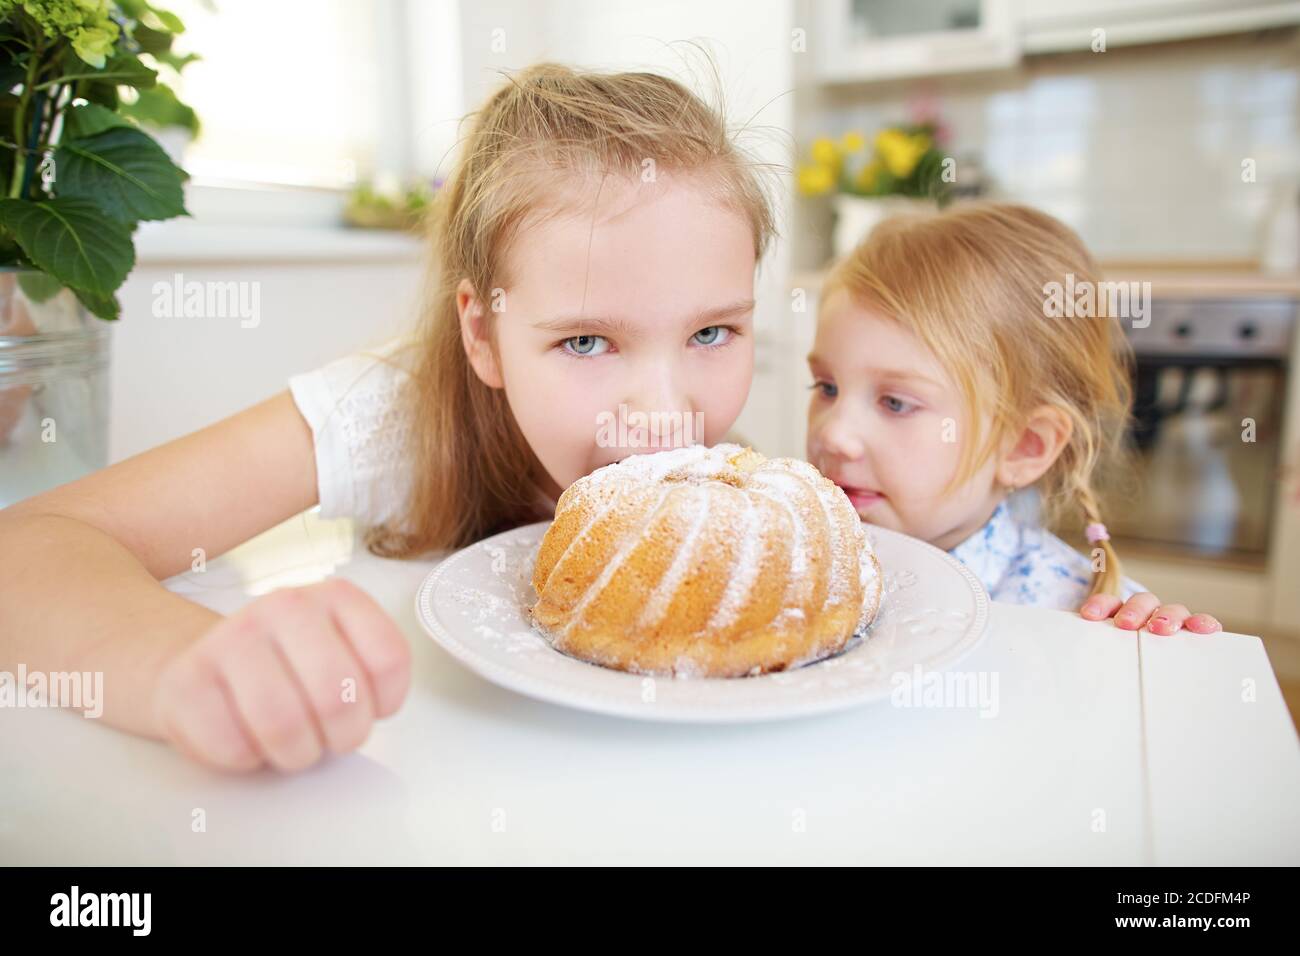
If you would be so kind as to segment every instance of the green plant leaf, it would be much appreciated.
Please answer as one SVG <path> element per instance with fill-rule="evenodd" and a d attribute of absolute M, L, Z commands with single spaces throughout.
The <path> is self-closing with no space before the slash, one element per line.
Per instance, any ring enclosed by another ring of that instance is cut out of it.
<path fill-rule="evenodd" d="M 18 98 L 9 94 L 0 94 L 0 131 L 5 131 L 6 136 L 13 128 L 14 117 L 18 102 Z M 11 182 L 14 164 L 17 154 L 12 148 L 0 146 L 0 183 L 7 185 Z"/>
<path fill-rule="evenodd" d="M 143 24 L 137 23 L 132 29 L 131 33 L 132 37 L 139 45 L 142 51 L 155 56 L 169 51 L 173 40 L 173 35 L 169 32 L 153 29 Z"/>
<path fill-rule="evenodd" d="M 63 284 L 56 279 L 43 272 L 31 271 L 25 271 L 17 273 L 17 283 L 29 301 L 40 304 L 47 301 L 64 288 Z"/>
<path fill-rule="evenodd" d="M 57 196 L 92 200 L 108 215 L 121 222 L 131 224 L 139 220 L 160 220 L 188 214 L 184 207 L 182 187 L 185 175 L 152 138 L 138 128 L 114 127 L 91 137 L 64 142 L 55 152 Z"/>
<path fill-rule="evenodd" d="M 66 112 L 62 139 L 69 140 L 90 137 L 115 127 L 135 128 L 133 124 L 123 116 L 112 110 L 94 103 L 86 103 L 72 108 Z"/>
<path fill-rule="evenodd" d="M 34 89 L 43 89 L 76 80 L 85 80 L 130 86 L 140 89 L 150 88 L 156 83 L 157 72 L 144 64 L 136 56 L 129 54 L 117 54 L 107 61 L 102 69 L 79 69 L 75 72 L 61 75 L 37 85 Z"/>
<path fill-rule="evenodd" d="M 100 296 L 80 290 L 74 289 L 73 291 L 76 296 L 88 310 L 100 318 L 111 321 L 117 320 L 120 316 L 120 304 L 115 295 L 111 293 L 104 296 Z"/>
<path fill-rule="evenodd" d="M 197 135 L 199 128 L 198 117 L 192 108 L 178 100 L 171 88 L 160 82 L 154 89 L 140 92 L 136 102 L 122 105 L 121 113 L 144 125 L 157 128 L 176 127 L 186 129 L 193 135 Z"/>
<path fill-rule="evenodd" d="M 106 217 L 96 204 L 86 199 L 59 198 L 38 202 L 14 199 L 0 199 L 0 222 L 20 245 L 26 257 L 38 268 L 78 291 L 101 297 L 111 295 L 122 283 L 134 265 L 135 256 L 130 230 L 122 224 Z"/>
<path fill-rule="evenodd" d="M 92 82 L 82 82 L 77 84 L 78 93 L 90 102 L 102 105 L 108 109 L 113 110 L 118 109 L 120 98 L 116 87 L 109 82 L 102 83 Z"/>
<path fill-rule="evenodd" d="M 179 34 L 184 32 L 185 28 L 183 23 L 179 17 L 172 12 L 154 7 L 150 5 L 149 10 L 157 19 L 158 21 L 165 29 L 174 34 Z"/>
<path fill-rule="evenodd" d="M 157 61 L 170 67 L 179 74 L 189 63 L 202 59 L 200 55 L 193 52 L 181 55 L 170 52 L 154 55 Z"/>
<path fill-rule="evenodd" d="M 25 80 L 26 72 L 22 66 L 12 60 L 0 64 L 0 89 L 7 92 L 17 84 Z"/>
<path fill-rule="evenodd" d="M 114 56 L 106 62 L 103 72 L 96 78 L 102 81 L 111 79 L 115 85 L 127 85 L 139 89 L 153 88 L 157 78 L 157 72 L 146 65 L 135 56 L 130 54 L 121 53 Z"/>

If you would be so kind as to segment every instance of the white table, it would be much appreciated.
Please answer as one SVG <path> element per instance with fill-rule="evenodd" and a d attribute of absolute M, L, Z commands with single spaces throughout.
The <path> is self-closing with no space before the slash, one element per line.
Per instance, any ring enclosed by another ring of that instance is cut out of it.
<path fill-rule="evenodd" d="M 533 701 L 496 687 L 463 668 L 427 637 L 414 618 L 413 594 L 435 562 L 387 562 L 365 552 L 347 521 L 323 521 L 309 511 L 167 586 L 226 614 L 265 591 L 340 574 L 366 589 L 394 615 L 415 648 L 412 690 L 399 715 L 379 724 L 362 750 L 296 775 L 224 776 L 193 765 L 161 744 L 124 735 L 68 710 L 0 710 L 0 862 L 68 864 L 465 863 L 951 863 L 1211 864 L 1300 863 L 1300 747 L 1259 639 L 1235 634 L 1169 639 L 1135 635 L 1061 613 L 994 603 L 990 634 L 959 668 L 998 675 L 998 715 L 984 718 L 976 709 L 897 708 L 886 701 L 837 715 L 741 726 L 667 725 L 604 717 Z M 206 831 L 191 828 L 200 808 Z"/>

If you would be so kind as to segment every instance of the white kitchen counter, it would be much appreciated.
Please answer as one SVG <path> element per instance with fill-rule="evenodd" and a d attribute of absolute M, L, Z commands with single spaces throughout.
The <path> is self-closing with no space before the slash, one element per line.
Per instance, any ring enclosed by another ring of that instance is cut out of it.
<path fill-rule="evenodd" d="M 994 603 L 989 637 L 960 667 L 999 675 L 996 717 L 965 709 L 906 709 L 883 702 L 832 716 L 741 726 L 655 724 L 610 718 L 536 702 L 496 687 L 466 670 L 428 638 L 415 620 L 412 595 L 435 562 L 387 562 L 363 551 L 347 521 L 322 521 L 310 511 L 209 563 L 206 572 L 171 578 L 170 589 L 226 613 L 258 594 L 337 573 L 365 588 L 393 614 L 415 648 L 412 691 L 398 716 L 380 723 L 362 750 L 298 775 L 223 776 L 192 764 L 163 745 L 119 733 L 70 711 L 0 710 L 0 862 L 45 864 L 484 863 L 1300 863 L 1300 746 L 1258 638 L 1244 636 L 1142 638 L 1065 614 Z M 191 822 L 202 809 L 207 831 L 194 833 Z"/>

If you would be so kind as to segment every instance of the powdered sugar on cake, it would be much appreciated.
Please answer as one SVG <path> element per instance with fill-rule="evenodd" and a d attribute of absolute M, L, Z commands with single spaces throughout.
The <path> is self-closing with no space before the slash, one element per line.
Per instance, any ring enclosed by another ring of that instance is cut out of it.
<path fill-rule="evenodd" d="M 559 650 L 596 663 L 640 673 L 730 677 L 787 669 L 835 654 L 873 619 L 880 593 L 878 567 L 861 521 L 844 493 L 807 462 L 790 458 L 770 459 L 742 445 L 725 443 L 710 447 L 698 445 L 636 455 L 598 469 L 568 487 L 557 504 L 557 517 L 541 546 L 552 550 L 536 563 L 534 584 L 540 599 L 532 611 Z"/>
<path fill-rule="evenodd" d="M 789 502 L 797 485 L 805 483 L 813 488 L 831 530 L 833 550 L 843 546 L 834 516 L 842 492 L 809 463 L 795 458 L 765 458 L 736 443 L 721 443 L 713 446 L 695 445 L 635 455 L 593 471 L 575 483 L 586 493 L 608 502 L 631 484 L 662 482 L 700 483 L 718 480 L 777 502 L 791 514 L 794 538 L 791 550 L 791 588 L 783 598 L 782 616 L 803 618 L 799 595 L 806 586 L 807 556 L 803 523 Z M 742 541 L 733 575 L 711 619 L 710 627 L 729 626 L 754 584 L 763 550 L 755 510 L 751 502 L 740 520 L 722 524 L 723 533 Z M 688 542 L 652 594 L 641 620 L 650 625 L 660 620 L 691 561 L 693 550 L 710 545 L 700 533 L 703 515 L 695 514 Z M 869 624 L 875 602 L 875 582 L 878 572 L 870 544 L 859 524 L 857 541 L 850 544 L 859 552 L 859 579 L 865 596 L 858 630 Z M 849 584 L 841 575 L 831 575 L 825 603 L 829 605 L 843 600 Z M 737 466 L 751 456 L 758 460 L 758 467 L 750 469 Z M 702 508 L 708 509 L 708 498 L 701 497 Z"/>

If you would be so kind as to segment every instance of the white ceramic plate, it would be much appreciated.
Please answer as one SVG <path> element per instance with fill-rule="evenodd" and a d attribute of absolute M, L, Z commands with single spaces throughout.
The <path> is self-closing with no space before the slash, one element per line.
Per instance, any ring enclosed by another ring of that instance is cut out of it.
<path fill-rule="evenodd" d="M 733 679 L 655 678 L 621 672 L 580 661 L 557 652 L 529 620 L 526 609 L 536 600 L 530 576 L 537 547 L 550 522 L 540 522 L 493 536 L 449 556 L 430 573 L 416 593 L 417 616 L 430 635 L 455 658 L 490 681 L 533 698 L 585 710 L 637 719 L 680 722 L 754 722 L 836 711 L 889 697 L 900 673 L 912 678 L 918 665 L 924 674 L 952 665 L 978 645 L 987 628 L 989 600 L 977 578 L 956 559 L 929 544 L 892 531 L 867 526 L 884 574 L 884 603 L 865 640 L 855 638 L 841 654 L 783 673 Z"/>

